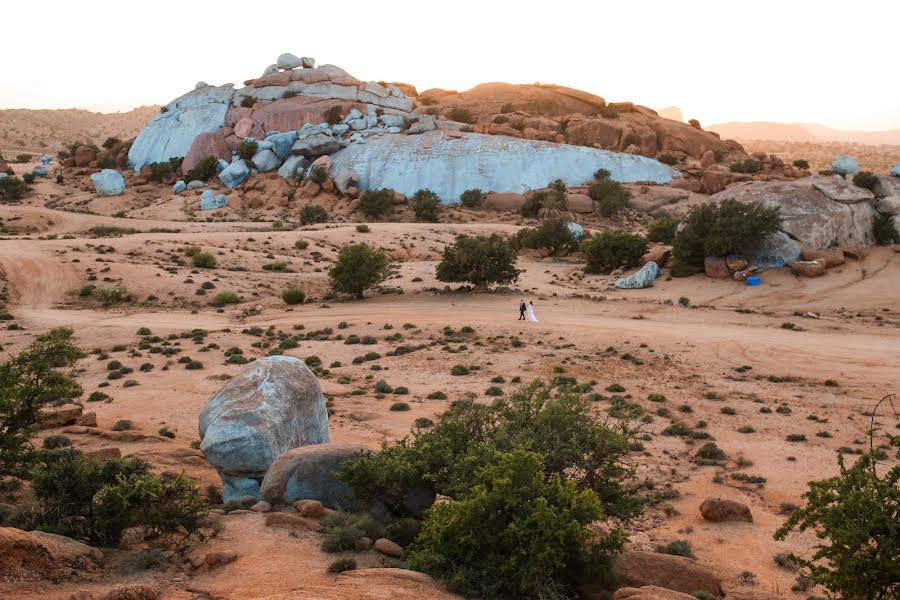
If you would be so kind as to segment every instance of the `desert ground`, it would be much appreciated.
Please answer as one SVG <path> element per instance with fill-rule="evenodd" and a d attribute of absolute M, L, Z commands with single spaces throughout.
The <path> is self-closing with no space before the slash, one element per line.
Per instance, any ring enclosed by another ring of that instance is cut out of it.
<path fill-rule="evenodd" d="M 3 358 L 20 351 L 36 335 L 55 327 L 71 327 L 86 356 L 77 365 L 84 410 L 96 412 L 97 427 L 65 426 L 42 431 L 41 435 L 65 434 L 79 449 L 142 457 L 161 472 L 185 472 L 213 496 L 222 483 L 196 447 L 198 415 L 208 400 L 242 367 L 229 356 L 262 357 L 275 350 L 301 358 L 318 357 L 324 370 L 320 381 L 329 403 L 332 440 L 379 446 L 410 434 L 419 418 L 435 419 L 457 398 L 492 399 L 484 393 L 493 384 L 511 392 L 517 383 L 564 374 L 601 390 L 619 383 L 628 415 L 643 423 L 640 477 L 655 499 L 631 529 L 628 547 L 645 551 L 675 540 L 689 540 L 700 563 L 715 571 L 727 590 L 756 589 L 800 600 L 814 592 L 791 590 L 797 574 L 772 560 L 782 552 L 808 552 L 816 539 L 809 533 L 774 542 L 772 535 L 812 481 L 837 473 L 837 453 L 867 448 L 872 408 L 883 395 L 896 391 L 900 357 L 900 256 L 889 247 L 878 247 L 816 279 L 798 278 L 785 269 L 767 271 L 759 288 L 699 275 L 678 280 L 662 276 L 651 289 L 616 290 L 613 276 L 583 275 L 581 263 L 571 258 L 520 257 L 521 278 L 516 287 L 483 294 L 451 288 L 434 278 L 443 247 L 461 233 L 515 233 L 520 220 L 474 209 L 453 208 L 455 223 L 369 223 L 369 233 L 358 233 L 355 221 L 302 227 L 289 221 L 204 221 L 170 202 L 122 206 L 123 198 L 98 200 L 112 204 L 89 214 L 71 208 L 80 196 L 71 190 L 63 210 L 54 208 L 67 190 L 47 178 L 22 203 L 1 205 L 0 273 L 10 319 L 0 331 Z M 365 569 L 339 576 L 325 572 L 334 556 L 320 551 L 320 533 L 266 527 L 264 513 L 217 511 L 213 536 L 187 550 L 188 559 L 218 551 L 236 551 L 238 560 L 217 568 L 187 569 L 174 557 L 167 566 L 142 571 L 133 564 L 144 543 L 110 552 L 102 575 L 67 584 L 0 582 L 0 598 L 68 599 L 80 589 L 96 593 L 122 583 L 149 582 L 163 590 L 162 598 L 455 598 L 431 588 L 425 594 L 415 576 L 402 584 Z M 361 301 L 321 300 L 327 289 L 327 269 L 341 245 L 360 239 L 387 250 L 397 268 L 382 290 Z M 693 460 L 699 443 L 661 432 L 672 423 L 706 430 L 729 457 L 723 466 L 699 466 Z M 751 507 L 753 523 L 711 523 L 702 519 L 697 506 L 709 496 L 741 501 Z M 133 301 L 108 308 L 77 292 L 86 284 L 124 287 Z M 181 251 L 190 244 L 216 255 L 217 269 L 193 269 Z M 402 562 L 371 551 L 356 555 L 361 567 L 396 567 Z M 289 308 L 280 293 L 295 284 L 310 296 L 305 304 Z M 217 309 L 209 300 L 223 289 L 238 292 L 243 302 Z M 517 321 L 519 298 L 534 301 L 538 323 Z M 876 425 L 896 434 L 899 419 L 888 410 L 874 416 Z M 409 392 L 377 399 L 373 386 L 379 379 Z M 607 400 L 595 403 L 598 420 L 625 416 Z M 115 359 L 133 372 L 110 380 L 107 364 Z M 277 259 L 288 262 L 287 271 L 262 268 Z M 450 375 L 457 363 L 472 368 L 467 376 Z M 123 418 L 134 423 L 130 431 L 112 431 Z M 201 369 L 185 369 L 186 357 L 203 365 Z M 390 410 L 395 401 L 408 402 L 409 410 Z M 353 363 L 371 351 L 381 358 Z M 136 332 L 151 329 L 153 344 Z M 99 401 L 86 401 L 91 392 L 103 392 Z M 301 251 L 293 244 L 302 238 L 310 244 Z M 650 394 L 664 394 L 664 402 L 650 401 Z M 400 345 L 416 351 L 392 355 Z M 446 400 L 426 398 L 441 390 Z M 370 343 L 347 343 L 351 335 Z M 126 207 L 127 217 L 109 217 Z"/>

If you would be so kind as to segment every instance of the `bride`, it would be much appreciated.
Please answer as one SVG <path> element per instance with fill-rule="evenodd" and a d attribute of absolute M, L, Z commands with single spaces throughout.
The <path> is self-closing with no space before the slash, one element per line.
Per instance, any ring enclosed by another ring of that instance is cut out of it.
<path fill-rule="evenodd" d="M 531 322 L 538 322 L 537 318 L 535 316 L 533 302 L 529 301 L 529 303 L 527 309 L 528 321 Z"/>

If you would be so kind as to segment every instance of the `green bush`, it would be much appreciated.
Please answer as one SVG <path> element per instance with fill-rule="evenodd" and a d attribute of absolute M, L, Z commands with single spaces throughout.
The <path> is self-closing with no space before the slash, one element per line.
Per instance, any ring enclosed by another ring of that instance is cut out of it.
<path fill-rule="evenodd" d="M 569 229 L 567 222 L 561 219 L 547 219 L 535 228 L 528 228 L 520 230 L 517 234 L 515 239 L 518 245 L 524 248 L 535 249 L 546 249 L 555 254 L 562 251 L 571 251 L 578 248 L 578 241 Z"/>
<path fill-rule="evenodd" d="M 241 101 L 241 107 L 246 108 L 252 108 L 256 103 L 256 99 L 250 96 L 244 96 Z"/>
<path fill-rule="evenodd" d="M 516 253 L 510 244 L 496 233 L 488 237 L 483 236 L 471 237 L 460 235 L 452 246 L 445 247 L 442 258 L 436 269 L 436 277 L 439 281 L 450 282 L 467 282 L 481 289 L 486 289 L 492 284 L 506 285 L 517 281 L 521 271 L 516 268 Z"/>
<path fill-rule="evenodd" d="M 250 162 L 252 158 L 258 151 L 258 144 L 256 141 L 244 140 L 239 145 L 236 151 L 236 153 L 240 159 Z"/>
<path fill-rule="evenodd" d="M 630 268 L 638 265 L 641 257 L 647 250 L 647 240 L 641 236 L 621 230 L 607 230 L 582 243 L 582 251 L 585 255 L 587 260 L 585 267 L 585 273 L 607 273 L 619 267 Z"/>
<path fill-rule="evenodd" d="M 798 159 L 793 161 L 793 166 L 799 169 L 801 169 L 805 170 L 809 169 L 810 165 L 808 161 L 803 159 Z"/>
<path fill-rule="evenodd" d="M 241 300 L 237 293 L 231 290 L 227 290 L 221 292 L 214 297 L 212 304 L 215 306 L 223 306 L 227 304 L 238 304 Z"/>
<path fill-rule="evenodd" d="M 412 197 L 413 208 L 417 221 L 434 222 L 438 221 L 438 208 L 440 204 L 440 198 L 428 188 L 418 190 Z"/>
<path fill-rule="evenodd" d="M 873 222 L 873 232 L 877 243 L 881 245 L 889 244 L 895 241 L 900 242 L 900 234 L 894 226 L 891 218 L 884 215 L 877 215 Z"/>
<path fill-rule="evenodd" d="M 34 173 L 26 173 L 22 175 L 22 178 L 25 184 L 29 185 L 34 184 L 35 180 L 36 177 Z"/>
<path fill-rule="evenodd" d="M 801 567 L 801 574 L 813 584 L 822 586 L 835 597 L 848 598 L 888 599 L 900 597 L 900 536 L 897 531 L 900 520 L 900 466 L 895 465 L 879 474 L 873 454 L 868 453 L 861 456 L 852 467 L 846 468 L 842 454 L 838 456 L 840 473 L 834 477 L 809 483 L 809 491 L 804 494 L 806 505 L 792 513 L 784 524 L 774 534 L 775 540 L 783 540 L 793 531 L 814 530 L 819 541 L 811 558 L 807 559 L 791 555 L 790 560 Z M 892 443 L 898 444 L 896 436 Z"/>
<path fill-rule="evenodd" d="M 216 167 L 219 159 L 213 155 L 207 155 L 191 169 L 184 174 L 184 178 L 185 182 L 198 181 L 208 182 L 211 178 L 217 174 Z"/>
<path fill-rule="evenodd" d="M 121 143 L 121 140 L 115 137 L 109 137 L 103 142 L 102 147 L 108 150 Z"/>
<path fill-rule="evenodd" d="M 474 123 L 476 119 L 468 108 L 460 106 L 452 108 L 449 114 L 449 120 L 470 124 Z"/>
<path fill-rule="evenodd" d="M 750 251 L 768 235 L 780 230 L 782 220 L 779 207 L 770 207 L 761 202 L 743 203 L 732 200 L 725 200 L 717 204 L 704 204 L 692 209 L 685 220 L 685 228 L 674 238 L 672 276 L 684 276 L 702 271 L 705 257 L 712 256 L 722 256 Z"/>
<path fill-rule="evenodd" d="M 665 545 L 661 545 L 657 547 L 657 552 L 661 553 L 689 558 L 696 558 L 689 540 L 677 540 Z"/>
<path fill-rule="evenodd" d="M 188 537 L 198 532 L 207 509 L 194 482 L 183 476 L 158 476 L 151 473 L 147 463 L 135 458 L 105 460 L 98 457 L 88 457 L 70 448 L 44 453 L 31 483 L 41 508 L 32 516 L 35 526 L 43 530 L 78 538 L 85 538 L 94 544 L 117 545 L 125 530 L 132 527 L 142 527 L 147 535 L 155 537 Z"/>
<path fill-rule="evenodd" d="M 368 225 L 366 224 L 360 224 L 356 225 L 355 230 L 359 233 L 369 233 L 370 229 Z"/>
<path fill-rule="evenodd" d="M 614 106 L 608 105 L 597 108 L 597 112 L 601 117 L 609 119 L 613 119 L 618 117 L 618 109 Z"/>
<path fill-rule="evenodd" d="M 599 497 L 591 490 L 578 490 L 574 481 L 564 481 L 559 473 L 546 479 L 541 454 L 520 449 L 498 453 L 493 464 L 482 466 L 476 471 L 471 492 L 461 499 L 437 504 L 432 508 L 420 534 L 406 553 L 410 568 L 444 579 L 449 589 L 461 594 L 485 599 L 567 597 L 580 570 L 596 570 L 602 567 L 609 551 L 601 537 L 586 526 L 604 517 Z"/>
<path fill-rule="evenodd" d="M 310 204 L 303 207 L 300 211 L 300 219 L 301 225 L 306 225 L 327 222 L 329 217 L 325 208 L 316 204 Z"/>
<path fill-rule="evenodd" d="M 48 436 L 43 440 L 42 447 L 45 449 L 50 450 L 68 447 L 72 446 L 72 441 L 64 435 L 55 434 Z"/>
<path fill-rule="evenodd" d="M 409 411 L 410 407 L 408 403 L 404 402 L 395 402 L 390 406 L 390 411 Z"/>
<path fill-rule="evenodd" d="M 650 224 L 648 228 L 647 239 L 652 242 L 658 242 L 670 245 L 673 243 L 676 234 L 677 222 L 673 219 L 669 217 L 661 217 Z"/>
<path fill-rule="evenodd" d="M 505 115 L 501 114 L 496 116 L 492 119 L 492 122 L 498 124 L 504 124 L 509 122 L 509 118 Z"/>
<path fill-rule="evenodd" d="M 610 179 L 604 179 L 594 182 L 589 188 L 588 194 L 597 205 L 600 213 L 606 217 L 613 217 L 619 213 L 625 207 L 630 196 L 629 192 L 620 183 Z"/>
<path fill-rule="evenodd" d="M 0 198 L 7 200 L 19 200 L 28 192 L 28 186 L 25 181 L 16 177 L 7 177 L 0 180 Z"/>
<path fill-rule="evenodd" d="M 129 302 L 133 299 L 130 294 L 124 288 L 115 286 L 116 287 L 98 288 L 95 291 L 96 295 L 105 307 Z"/>
<path fill-rule="evenodd" d="M 360 300 L 364 297 L 365 291 L 383 282 L 387 277 L 390 271 L 390 263 L 386 255 L 382 250 L 374 248 L 365 243 L 346 245 L 341 250 L 335 263 L 328 272 L 332 292 L 350 294 Z"/>
<path fill-rule="evenodd" d="M 554 190 L 552 191 L 541 191 L 533 194 L 525 200 L 520 210 L 523 217 L 530 218 L 538 218 L 540 209 L 563 209 L 565 205 L 565 193 Z"/>
<path fill-rule="evenodd" d="M 328 170 L 320 165 L 315 165 L 311 170 L 309 175 L 309 179 L 314 182 L 321 185 L 328 179 Z"/>
<path fill-rule="evenodd" d="M 304 239 L 300 239 L 295 241 L 294 245 L 295 249 L 300 250 L 304 250 L 309 247 L 309 242 Z"/>
<path fill-rule="evenodd" d="M 858 171 L 853 177 L 853 183 L 858 187 L 870 190 L 874 190 L 879 182 L 878 177 L 869 171 Z"/>
<path fill-rule="evenodd" d="M 172 175 L 173 172 L 172 165 L 168 160 L 164 162 L 155 162 L 147 165 L 150 170 L 150 174 L 148 178 L 150 181 L 161 182 L 168 177 Z"/>
<path fill-rule="evenodd" d="M 306 296 L 302 290 L 293 287 L 285 290 L 282 294 L 282 300 L 289 305 L 295 305 L 302 304 L 305 300 Z"/>
<path fill-rule="evenodd" d="M 363 193 L 360 198 L 359 205 L 359 210 L 366 216 L 370 218 L 377 219 L 389 213 L 394 202 L 392 192 L 386 188 L 379 190 L 370 190 Z"/>
<path fill-rule="evenodd" d="M 760 171 L 762 167 L 761 161 L 753 158 L 748 158 L 742 161 L 732 162 L 729 168 L 731 172 L 740 173 L 756 173 Z"/>
<path fill-rule="evenodd" d="M 192 265 L 194 268 L 215 269 L 217 262 L 215 256 L 208 252 L 201 252 L 192 256 Z"/>
<path fill-rule="evenodd" d="M 330 564 L 327 572 L 335 574 L 357 569 L 358 565 L 356 560 L 352 558 L 346 557 L 337 559 Z"/>

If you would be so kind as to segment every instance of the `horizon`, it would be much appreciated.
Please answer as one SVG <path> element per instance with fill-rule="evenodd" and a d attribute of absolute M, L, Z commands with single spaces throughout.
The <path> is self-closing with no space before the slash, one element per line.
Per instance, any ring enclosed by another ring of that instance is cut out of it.
<path fill-rule="evenodd" d="M 749 15 L 706 1 L 695 2 L 696 10 L 686 10 L 651 0 L 644 6 L 655 18 L 642 21 L 641 28 L 607 26 L 610 21 L 628 25 L 635 11 L 621 6 L 583 7 L 566 0 L 557 7 L 559 33 L 547 32 L 545 23 L 534 18 L 537 2 L 518 3 L 514 15 L 501 6 L 462 1 L 451 12 L 435 14 L 407 1 L 385 2 L 370 26 L 359 36 L 326 27 L 300 27 L 302 41 L 289 41 L 264 32 L 267 26 L 245 27 L 234 18 L 245 6 L 232 1 L 183 6 L 164 0 L 151 13 L 135 15 L 108 0 L 89 2 L 90 10 L 53 0 L 42 30 L 41 57 L 76 55 L 99 58 L 89 74 L 75 68 L 34 68 L 45 60 L 20 51 L 35 38 L 32 28 L 22 26 L 0 40 L 0 52 L 8 57 L 5 89 L 0 94 L 0 109 L 82 109 L 97 112 L 126 112 L 136 107 L 165 104 L 191 90 L 200 79 L 216 86 L 256 77 L 283 52 L 315 57 L 318 64 L 336 64 L 360 79 L 406 82 L 421 92 L 433 87 L 463 91 L 483 82 L 552 83 L 591 92 L 612 101 L 629 101 L 656 109 L 679 106 L 685 120 L 697 118 L 703 126 L 733 122 L 811 123 L 842 130 L 873 131 L 900 129 L 900 87 L 873 95 L 869 87 L 852 83 L 872 81 L 889 72 L 893 49 L 887 37 L 870 38 L 867 30 L 848 28 L 845 17 L 829 7 L 837 3 L 801 3 L 814 9 L 762 0 Z M 129 32 L 130 46 L 112 50 L 109 36 L 86 38 L 77 25 L 84 17 L 104 30 L 125 32 L 139 16 L 142 27 Z M 863 0 L 858 12 L 877 11 L 885 21 L 900 19 L 900 6 L 881 6 L 872 0 Z M 28 21 L 32 15 L 23 3 L 7 7 L 11 21 Z M 366 21 L 365 4 L 352 0 L 343 11 Z M 466 29 L 491 28 L 479 38 Z M 272 7 L 271 14 L 279 14 L 290 5 Z M 841 95 L 827 91 L 840 81 Z M 222 53 L 210 61 L 210 47 Z M 670 61 L 675 45 L 681 57 Z M 183 36 L 176 45 L 169 42 L 172 36 Z M 687 26 L 703 35 L 683 31 Z"/>

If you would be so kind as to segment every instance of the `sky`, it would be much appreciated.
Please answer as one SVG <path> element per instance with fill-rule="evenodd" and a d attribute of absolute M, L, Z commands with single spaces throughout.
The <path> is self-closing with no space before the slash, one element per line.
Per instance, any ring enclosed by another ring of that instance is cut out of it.
<path fill-rule="evenodd" d="M 806 122 L 857 130 L 900 129 L 900 83 L 897 79 L 898 41 L 888 25 L 900 22 L 900 2 L 893 0 L 755 0 L 749 3 L 724 0 L 623 0 L 415 1 L 266 2 L 193 0 L 138 2 L 103 0 L 44 0 L 38 4 L 16 0 L 3 3 L 4 34 L 0 37 L 0 108 L 80 108 L 110 112 L 151 104 L 163 104 L 188 91 L 200 80 L 217 85 L 256 77 L 283 52 L 316 58 L 319 64 L 336 64 L 360 79 L 409 82 L 421 91 L 433 87 L 462 91 L 483 82 L 552 83 L 589 91 L 612 101 L 630 101 L 654 108 L 680 106 L 685 119 L 696 118 L 703 124 L 742 121 Z"/>

